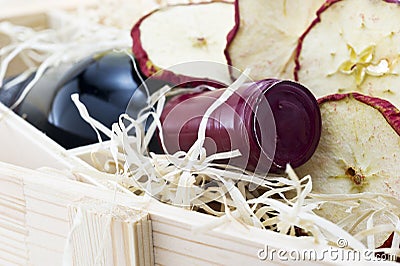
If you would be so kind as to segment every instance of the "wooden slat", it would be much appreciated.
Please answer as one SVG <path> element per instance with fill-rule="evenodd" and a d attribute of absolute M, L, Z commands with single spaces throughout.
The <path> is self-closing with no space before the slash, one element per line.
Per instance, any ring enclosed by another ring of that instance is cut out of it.
<path fill-rule="evenodd" d="M 6 266 L 15 265 L 27 265 L 27 260 L 25 257 L 21 256 L 5 251 L 0 247 L 0 265 L 8 265 Z"/>
<path fill-rule="evenodd" d="M 29 212 L 28 211 L 26 218 L 26 225 L 30 228 L 41 231 L 49 233 L 63 238 L 68 234 L 69 230 L 69 225 L 67 220 L 63 220 L 51 217 L 50 214 L 45 216 L 37 213 Z"/>
<path fill-rule="evenodd" d="M 17 256 L 27 259 L 28 257 L 26 250 L 27 249 L 21 248 L 21 242 L 15 241 L 12 239 L 0 239 L 0 250 L 1 248 L 4 252 L 8 252 Z"/>
<path fill-rule="evenodd" d="M 27 242 L 28 246 L 36 246 L 46 248 L 55 252 L 63 252 L 65 244 L 65 236 L 60 236 L 47 232 L 39 230 L 32 228 L 28 228 L 29 232 L 29 234 L 27 238 Z"/>
<path fill-rule="evenodd" d="M 154 249 L 155 257 L 155 263 L 161 265 L 165 266 L 174 265 L 186 265 L 201 266 L 222 265 L 216 261 L 212 262 L 205 259 L 201 260 L 198 259 L 190 256 L 191 255 L 187 254 L 184 255 L 160 248 L 156 248 Z"/>
<path fill-rule="evenodd" d="M 57 169 L 69 169 L 73 166 L 81 165 L 82 162 L 73 157 L 68 156 L 64 148 L 63 148 L 49 138 L 42 132 L 35 128 L 2 104 L 0 104 L 0 145 L 1 149 L 0 156 L 0 161 L 3 162 L 14 165 L 32 169 L 36 169 L 42 167 L 49 167 Z"/>
<path fill-rule="evenodd" d="M 42 247 L 34 245 L 29 246 L 29 261 L 27 265 L 39 265 L 37 266 L 46 265 L 62 265 L 62 259 L 63 253 L 56 252 L 46 247 Z"/>
<path fill-rule="evenodd" d="M 49 200 L 44 200 L 44 198 L 40 199 L 41 198 L 40 194 L 36 194 L 33 198 L 32 195 L 26 195 L 27 198 L 26 209 L 28 212 L 32 212 L 38 214 L 45 215 L 51 217 L 57 218 L 63 221 L 67 221 L 67 211 L 65 207 L 65 204 L 63 206 L 62 204 L 55 201 L 51 202 L 47 201 Z M 69 203 L 69 201 L 66 201 L 63 203 Z M 50 198 L 44 197 L 48 199 Z"/>
<path fill-rule="evenodd" d="M 84 199 L 85 200 L 77 202 L 69 208 L 70 225 L 74 228 L 72 235 L 73 260 L 75 265 L 96 265 L 100 263 L 103 265 L 109 265 L 148 266 L 152 265 L 153 249 L 149 244 L 152 232 L 148 230 L 148 214 L 142 211 L 134 210 L 121 206 L 101 201 Z"/>
<path fill-rule="evenodd" d="M 25 243 L 27 234 L 27 230 L 25 233 L 19 233 L 13 230 L 5 229 L 7 228 L 0 227 L 0 237 L 2 240 L 3 238 L 5 242 L 8 242 L 9 240 L 15 243 L 19 243 L 19 248 L 22 249 L 25 247 Z"/>
<path fill-rule="evenodd" d="M 0 194 L 0 265 L 26 265 L 28 257 L 28 252 L 26 242 L 28 231 L 25 225 L 25 214 L 26 216 L 25 200 L 23 190 L 23 179 L 16 177 L 15 178 L 5 175 L 0 175 L 0 185 L 1 189 Z"/>
<path fill-rule="evenodd" d="M 239 255 L 248 256 L 248 254 L 256 254 L 257 250 L 264 247 L 261 245 L 251 245 L 251 243 L 245 244 L 234 241 L 226 240 L 217 236 L 210 235 L 202 233 L 198 234 L 187 228 L 184 228 L 180 226 L 173 225 L 156 220 L 152 220 L 153 222 L 153 232 L 158 234 L 165 235 L 177 238 L 183 241 L 189 241 L 196 244 L 207 246 L 211 248 L 229 251 L 234 252 Z"/>
<path fill-rule="evenodd" d="M 163 233 L 153 232 L 153 239 L 155 248 L 160 248 L 171 251 L 171 252 L 178 253 L 182 255 L 186 255 L 199 260 L 206 260 L 212 262 L 216 261 L 223 265 L 229 265 L 233 261 L 239 265 L 243 265 L 247 263 L 250 265 L 255 265 L 260 262 L 257 258 L 257 250 L 255 250 L 250 254 L 246 254 L 234 252 L 229 250 L 229 246 L 218 248 L 220 247 L 214 247 L 206 244 L 198 243 L 188 240 L 183 239 L 167 233 Z"/>

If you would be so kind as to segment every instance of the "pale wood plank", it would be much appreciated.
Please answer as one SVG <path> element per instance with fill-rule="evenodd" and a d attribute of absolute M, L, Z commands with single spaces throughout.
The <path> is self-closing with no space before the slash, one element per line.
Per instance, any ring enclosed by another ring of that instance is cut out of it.
<path fill-rule="evenodd" d="M 215 262 L 225 265 L 232 263 L 233 261 L 239 265 L 243 265 L 247 263 L 250 265 L 256 265 L 261 264 L 257 257 L 257 249 L 251 254 L 246 254 L 246 255 L 228 250 L 228 245 L 222 246 L 222 248 L 209 246 L 209 245 L 194 242 L 189 240 L 185 240 L 169 235 L 156 232 L 153 232 L 153 239 L 155 248 L 160 248 L 184 255 L 186 255 L 199 260 L 203 259 L 208 261 Z M 224 246 L 226 246 L 225 250 Z"/>
<path fill-rule="evenodd" d="M 29 211 L 26 216 L 26 225 L 30 228 L 64 238 L 68 234 L 69 230 L 69 225 L 67 220 L 62 220 L 58 218 L 49 216 L 52 214 L 44 215 L 40 214 L 30 211 Z"/>
<path fill-rule="evenodd" d="M 194 258 L 188 255 L 184 255 L 177 253 L 172 252 L 165 249 L 160 248 L 156 248 L 154 249 L 155 257 L 155 264 L 166 266 L 170 266 L 169 265 L 173 266 L 180 265 L 202 266 L 223 265 L 216 262 L 214 262 L 206 260 L 200 260 L 196 258 Z"/>
<path fill-rule="evenodd" d="M 8 265 L 6 266 L 16 265 L 20 266 L 23 265 L 27 265 L 27 259 L 22 256 L 19 256 L 12 253 L 10 253 L 1 249 L 1 246 L 0 249 L 0 265 Z"/>

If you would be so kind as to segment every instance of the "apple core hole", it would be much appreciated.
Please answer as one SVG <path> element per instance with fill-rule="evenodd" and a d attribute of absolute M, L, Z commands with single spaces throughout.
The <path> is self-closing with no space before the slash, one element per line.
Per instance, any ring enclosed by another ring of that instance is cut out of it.
<path fill-rule="evenodd" d="M 346 170 L 345 174 L 346 172 L 346 175 L 348 175 L 352 177 L 356 175 L 356 170 L 355 172 L 354 168 L 350 167 Z"/>

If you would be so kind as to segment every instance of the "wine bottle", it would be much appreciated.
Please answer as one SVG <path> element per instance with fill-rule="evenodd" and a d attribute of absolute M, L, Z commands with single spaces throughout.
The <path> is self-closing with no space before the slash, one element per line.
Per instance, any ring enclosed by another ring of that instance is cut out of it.
<path fill-rule="evenodd" d="M 75 93 L 79 94 L 80 100 L 86 107 L 91 116 L 109 128 L 116 122 L 121 114 L 125 112 L 132 97 L 136 104 L 135 108 L 139 110 L 144 107 L 147 95 L 139 91 L 135 93 L 142 83 L 141 74 L 135 71 L 131 57 L 124 53 L 107 51 L 87 57 L 72 65 L 63 65 L 48 69 L 45 73 L 29 92 L 20 105 L 14 111 L 68 150 L 69 149 L 98 142 L 96 134 L 89 124 L 82 119 L 70 96 Z M 35 74 L 34 72 L 28 79 L 6 90 L 0 90 L 0 100 L 8 106 L 12 105 Z M 153 90 L 162 87 L 165 82 L 152 80 L 148 87 Z M 107 139 L 103 134 L 103 139 Z"/>
<path fill-rule="evenodd" d="M 204 146 L 208 155 L 218 152 L 223 152 L 238 149 L 242 155 L 237 158 L 232 159 L 227 163 L 243 168 L 258 172 L 273 172 L 278 173 L 286 168 L 286 164 L 290 163 L 292 167 L 297 167 L 305 163 L 313 154 L 318 144 L 321 131 L 321 116 L 317 101 L 310 91 L 302 85 L 288 80 L 267 79 L 256 82 L 250 82 L 243 85 L 210 115 L 207 122 Z M 164 141 L 168 152 L 172 154 L 180 150 L 188 151 L 197 139 L 200 123 L 206 111 L 226 89 L 190 93 L 177 96 L 168 101 L 164 109 L 161 117 Z"/>

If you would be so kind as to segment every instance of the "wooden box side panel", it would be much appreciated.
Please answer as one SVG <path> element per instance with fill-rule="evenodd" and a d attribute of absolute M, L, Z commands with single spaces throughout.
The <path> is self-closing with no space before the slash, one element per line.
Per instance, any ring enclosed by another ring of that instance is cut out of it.
<path fill-rule="evenodd" d="M 12 176 L 2 175 L 0 178 L 0 255 L 0 265 L 27 265 L 28 259 L 29 257 L 26 242 L 28 234 L 28 230 L 26 227 L 25 219 L 26 213 L 25 198 L 23 190 L 23 180 L 24 179 Z"/>
<path fill-rule="evenodd" d="M 266 262 L 258 260 L 257 253 L 266 243 L 276 248 L 293 247 L 300 243 L 306 248 L 324 248 L 315 245 L 311 238 L 298 239 L 267 231 L 261 231 L 254 228 L 246 228 L 238 227 L 232 224 L 227 224 L 218 229 L 207 231 L 197 231 L 196 228 L 207 223 L 215 222 L 217 218 L 167 205 L 156 201 L 151 198 L 146 199 L 109 190 L 27 169 L 0 163 L 0 182 L 4 183 L 7 180 L 20 178 L 21 182 L 17 184 L 23 188 L 23 193 L 25 200 L 25 224 L 21 227 L 28 232 L 26 243 L 29 256 L 29 262 L 33 265 L 40 265 L 45 258 L 57 265 L 62 262 L 66 240 L 70 229 L 68 217 L 68 206 L 84 198 L 89 198 L 108 202 L 134 209 L 148 212 L 153 225 L 153 240 L 156 264 L 167 265 L 177 265 L 173 262 L 181 263 L 188 262 L 198 265 L 216 264 L 225 265 L 234 262 L 241 264 L 250 263 L 254 265 L 260 265 Z M 2 198 L 11 198 L 11 195 L 1 192 Z M 5 236 L 0 235 L 0 242 L 6 240 Z M 39 252 L 47 250 L 45 254 Z"/>

